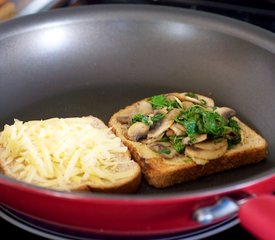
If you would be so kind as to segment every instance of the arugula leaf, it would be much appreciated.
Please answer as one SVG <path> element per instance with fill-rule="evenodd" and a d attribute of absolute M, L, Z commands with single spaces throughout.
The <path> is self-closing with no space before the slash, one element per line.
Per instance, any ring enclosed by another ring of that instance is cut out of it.
<path fill-rule="evenodd" d="M 184 122 L 184 126 L 187 134 L 189 135 L 192 134 L 196 134 L 197 132 L 197 123 L 196 121 L 191 119 L 192 120 Z"/>
<path fill-rule="evenodd" d="M 149 125 L 149 117 L 145 115 L 141 114 L 136 114 L 132 119 L 131 123 L 133 124 L 137 122 L 141 122 L 147 124 L 145 125 Z"/>
<path fill-rule="evenodd" d="M 185 149 L 185 147 L 182 142 L 183 137 L 181 136 L 172 135 L 170 138 L 170 140 L 174 149 L 179 153 L 183 153 Z"/>
<path fill-rule="evenodd" d="M 153 97 L 149 98 L 148 102 L 152 105 L 153 109 L 155 109 L 167 107 L 168 109 L 169 110 L 175 108 L 181 108 L 181 107 L 177 101 L 171 101 L 167 100 L 166 96 L 162 95 L 157 95 L 155 96 L 151 96 Z"/>
<path fill-rule="evenodd" d="M 224 119 L 218 114 L 199 105 L 194 105 L 183 111 L 182 111 L 180 115 L 175 118 L 175 121 L 183 125 L 185 127 L 188 137 L 189 135 L 200 134 L 208 134 L 214 138 L 223 137 L 225 132 L 224 128 L 225 124 Z"/>
<path fill-rule="evenodd" d="M 162 114 L 158 113 L 151 117 L 143 114 L 138 113 L 140 114 L 136 114 L 133 118 L 132 117 L 131 124 L 133 124 L 137 122 L 141 122 L 146 124 L 147 125 L 151 126 L 153 125 L 162 119 L 166 114 Z"/>
<path fill-rule="evenodd" d="M 221 137 L 225 136 L 224 135 L 225 129 L 224 131 L 225 122 L 223 118 L 223 117 L 216 113 L 211 111 L 204 111 L 202 114 L 202 120 L 204 125 L 204 129 L 202 133 L 206 133 L 211 135 L 216 138 Z"/>
<path fill-rule="evenodd" d="M 163 136 L 160 140 L 160 142 L 169 142 L 169 137 L 165 136 Z"/>
<path fill-rule="evenodd" d="M 156 95 L 158 96 L 153 96 L 150 98 L 149 98 L 148 102 L 151 104 L 154 109 L 161 108 L 169 106 L 169 102 L 164 95 Z"/>
<path fill-rule="evenodd" d="M 151 117 L 151 122 L 152 120 L 153 124 L 161 120 L 166 114 L 156 113 L 155 115 Z"/>
<path fill-rule="evenodd" d="M 237 121 L 233 119 L 229 119 L 228 125 L 230 128 L 231 131 L 228 136 L 227 134 L 228 143 L 228 147 L 229 149 L 233 147 L 232 146 L 236 145 L 241 142 L 241 131 L 240 127 L 237 122 Z"/>

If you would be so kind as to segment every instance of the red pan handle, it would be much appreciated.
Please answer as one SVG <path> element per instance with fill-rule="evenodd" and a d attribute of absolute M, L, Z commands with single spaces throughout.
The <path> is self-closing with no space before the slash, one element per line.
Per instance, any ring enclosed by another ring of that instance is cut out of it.
<path fill-rule="evenodd" d="M 238 213 L 241 225 L 259 239 L 270 240 L 275 240 L 275 196 L 269 195 L 262 195 L 248 200 L 240 206 Z"/>
<path fill-rule="evenodd" d="M 237 212 L 241 225 L 245 228 L 258 239 L 271 240 L 275 240 L 275 196 L 266 194 L 262 194 L 257 196 L 245 199 L 245 201 L 241 200 L 239 202 L 232 199 L 228 197 L 223 197 L 219 199 L 219 201 L 212 205 L 199 208 L 194 212 L 193 219 L 203 225 L 211 223 L 220 219 L 223 219 L 236 214 Z"/>

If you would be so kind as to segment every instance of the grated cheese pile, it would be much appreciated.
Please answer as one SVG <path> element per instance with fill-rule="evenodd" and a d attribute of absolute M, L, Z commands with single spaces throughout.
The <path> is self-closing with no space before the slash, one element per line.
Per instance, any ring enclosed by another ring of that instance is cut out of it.
<path fill-rule="evenodd" d="M 16 120 L 13 125 L 5 125 L 4 129 L 0 136 L 0 144 L 4 149 L 0 154 L 0 159 L 5 159 L 5 169 L 8 169 L 8 175 L 16 176 L 17 179 L 47 187 L 69 191 L 72 185 L 76 186 L 86 182 L 91 182 L 95 184 L 100 184 L 107 181 L 114 182 L 119 179 L 132 175 L 130 170 L 119 171 L 123 163 L 132 161 L 126 155 L 127 148 L 122 144 L 120 139 L 113 134 L 109 128 L 97 128 L 93 127 L 89 118 L 84 117 L 82 118 L 54 118 L 46 120 L 24 122 Z"/>

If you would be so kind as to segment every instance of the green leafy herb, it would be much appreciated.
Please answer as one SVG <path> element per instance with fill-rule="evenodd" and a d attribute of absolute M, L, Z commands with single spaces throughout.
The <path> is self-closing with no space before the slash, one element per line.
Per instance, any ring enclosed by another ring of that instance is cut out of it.
<path fill-rule="evenodd" d="M 230 119 L 227 125 L 223 117 L 211 110 L 199 105 L 194 105 L 185 110 L 181 111 L 180 115 L 174 118 L 175 121 L 181 124 L 185 127 L 187 135 L 191 140 L 194 139 L 197 134 L 207 134 L 210 138 L 214 139 L 221 138 L 227 138 L 229 147 L 238 144 L 241 140 L 240 128 L 238 124 L 234 119 Z"/>
<path fill-rule="evenodd" d="M 228 126 L 230 128 L 229 132 L 230 130 L 229 134 L 227 134 L 228 143 L 228 147 L 229 149 L 241 142 L 241 131 L 240 127 L 237 122 L 237 121 L 233 119 L 229 119 Z"/>
<path fill-rule="evenodd" d="M 183 137 L 181 136 L 172 135 L 170 138 L 170 140 L 174 149 L 179 153 L 183 153 L 185 149 L 185 147 L 182 142 Z"/>
<path fill-rule="evenodd" d="M 224 130 L 225 123 L 223 118 L 218 114 L 205 108 L 202 106 L 196 105 L 194 105 L 184 111 L 183 110 L 179 116 L 175 118 L 175 121 L 183 125 L 185 128 L 188 135 L 201 134 L 208 134 L 212 137 L 215 138 L 222 137 L 224 136 L 225 128 Z"/>
<path fill-rule="evenodd" d="M 146 124 L 149 125 L 149 117 L 145 115 L 141 114 L 136 114 L 132 119 L 131 123 L 133 124 L 137 122 L 141 122 Z"/>
<path fill-rule="evenodd" d="M 158 96 L 153 96 L 148 100 L 150 104 L 151 104 L 154 109 L 158 108 L 162 108 L 168 106 L 169 104 L 169 103 L 164 95 L 156 95 Z"/>
<path fill-rule="evenodd" d="M 146 124 L 147 125 L 151 126 L 160 121 L 166 114 L 164 114 L 158 113 L 152 116 L 152 117 L 142 114 L 138 113 L 140 114 L 137 114 L 132 118 L 131 123 L 133 124 L 137 122 L 141 122 Z"/>
<path fill-rule="evenodd" d="M 165 136 L 163 136 L 160 140 L 160 142 L 169 142 L 169 137 Z"/>
<path fill-rule="evenodd" d="M 189 136 L 188 136 L 190 140 L 189 141 L 190 144 L 192 144 L 196 139 L 197 134 L 189 134 Z"/>
<path fill-rule="evenodd" d="M 188 121 L 185 121 L 184 126 L 188 135 L 196 134 L 197 132 L 197 123 L 195 119 L 193 121 L 192 119 Z"/>
<path fill-rule="evenodd" d="M 153 124 L 161 120 L 166 114 L 156 113 L 155 115 L 151 117 L 151 122 L 152 120 Z"/>
<path fill-rule="evenodd" d="M 198 99 L 198 95 L 196 95 L 196 94 L 192 92 L 189 92 L 184 95 L 192 98 Z"/>
<path fill-rule="evenodd" d="M 202 129 L 202 133 L 206 133 L 211 135 L 215 138 L 222 137 L 224 136 L 225 128 L 224 130 L 225 124 L 223 117 L 216 113 L 211 111 L 205 111 L 204 113 L 203 111 L 202 117 L 203 125 L 204 129 Z"/>
<path fill-rule="evenodd" d="M 155 96 L 154 96 L 150 98 L 149 98 L 148 102 L 152 105 L 153 109 L 155 109 L 167 107 L 169 109 L 176 108 L 180 108 L 180 106 L 178 102 L 176 101 L 171 101 L 167 100 L 166 96 L 162 95 L 157 95 Z"/>
<path fill-rule="evenodd" d="M 170 154 L 171 152 L 171 150 L 167 149 L 162 149 L 158 152 L 161 154 Z"/>

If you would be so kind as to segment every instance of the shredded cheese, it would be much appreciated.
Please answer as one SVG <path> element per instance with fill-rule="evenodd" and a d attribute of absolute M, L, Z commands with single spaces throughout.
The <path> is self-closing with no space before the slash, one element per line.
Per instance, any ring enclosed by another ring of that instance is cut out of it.
<path fill-rule="evenodd" d="M 92 182 L 96 185 L 106 181 L 112 182 L 131 175 L 131 171 L 118 171 L 123 163 L 131 161 L 125 154 L 127 149 L 121 142 L 120 138 L 116 137 L 109 128 L 97 128 L 93 127 L 89 118 L 82 118 L 54 118 L 46 120 L 25 122 L 15 120 L 13 125 L 5 125 L 4 129 L 0 136 L 0 144 L 4 149 L 0 154 L 0 159 L 5 159 L 5 169 L 8 169 L 10 175 L 15 176 L 21 180 L 37 184 L 41 186 L 65 190 L 70 190 L 71 186 L 87 182 Z"/>

